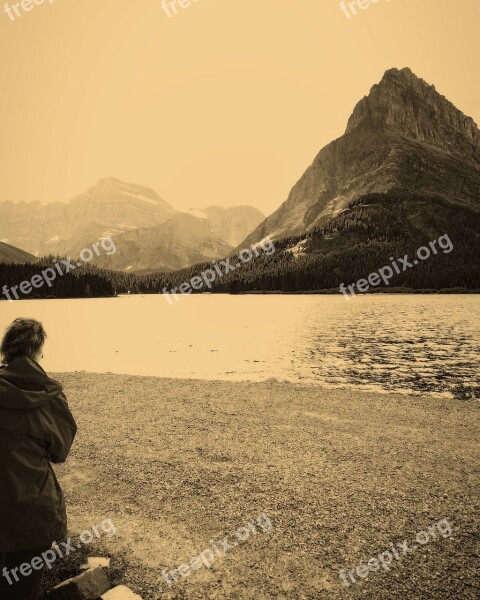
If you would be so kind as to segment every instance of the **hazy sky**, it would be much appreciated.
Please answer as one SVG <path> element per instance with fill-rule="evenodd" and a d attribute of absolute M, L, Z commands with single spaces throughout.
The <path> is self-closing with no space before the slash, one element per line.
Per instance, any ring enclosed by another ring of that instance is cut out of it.
<path fill-rule="evenodd" d="M 479 124 L 480 100 L 478 33 L 480 0 L 381 0 L 349 19 L 341 12 L 339 0 L 199 0 L 169 19 L 161 7 L 161 0 L 56 0 L 51 4 L 47 1 L 12 21 L 5 12 L 0 12 L 0 162 L 2 200 L 65 201 L 107 175 L 152 187 L 178 209 L 211 205 L 252 204 L 269 214 L 285 200 L 290 189 L 323 146 L 343 133 L 354 105 L 390 67 L 410 67 Z"/>

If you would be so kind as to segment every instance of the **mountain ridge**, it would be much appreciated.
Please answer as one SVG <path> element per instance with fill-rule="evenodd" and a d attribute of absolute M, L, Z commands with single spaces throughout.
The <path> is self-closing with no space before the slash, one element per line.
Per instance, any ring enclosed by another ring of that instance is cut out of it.
<path fill-rule="evenodd" d="M 129 244 L 131 251 L 141 260 L 141 264 L 136 264 L 134 259 L 120 261 L 109 256 L 111 265 L 125 264 L 134 270 L 148 270 L 150 266 L 145 263 L 145 257 L 150 255 L 152 263 L 150 268 L 156 270 L 163 268 L 167 271 L 190 266 L 188 259 L 202 261 L 208 258 L 222 258 L 266 217 L 254 207 L 232 207 L 228 209 L 212 206 L 205 208 L 209 224 L 203 228 L 194 221 L 183 221 L 183 227 L 175 230 L 175 221 L 166 229 L 160 229 L 168 221 L 186 213 L 177 210 L 150 188 L 122 181 L 116 178 L 108 177 L 99 180 L 84 192 L 73 197 L 66 203 L 53 202 L 44 206 L 37 202 L 16 204 L 9 202 L 2 203 L 2 219 L 0 223 L 0 239 L 37 256 L 44 256 L 53 254 L 75 256 L 100 238 L 112 236 L 120 243 L 124 241 Z M 167 231 L 178 231 L 179 241 L 170 245 L 172 256 L 168 258 L 161 240 L 155 240 L 152 232 L 143 236 L 134 236 L 135 241 L 127 234 L 150 229 L 161 235 Z M 192 242 L 187 249 L 187 236 L 188 222 L 192 228 Z M 154 248 L 162 249 L 163 263 L 153 253 Z M 199 233 L 201 229 L 204 233 L 203 238 Z M 103 264 L 101 257 L 97 262 Z"/>

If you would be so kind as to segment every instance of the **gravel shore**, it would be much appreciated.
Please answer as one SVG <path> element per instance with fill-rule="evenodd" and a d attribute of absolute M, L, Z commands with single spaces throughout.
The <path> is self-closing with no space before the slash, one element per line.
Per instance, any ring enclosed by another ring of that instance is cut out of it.
<path fill-rule="evenodd" d="M 360 598 L 379 599 L 471 599 L 480 597 L 479 552 L 478 402 L 375 394 L 271 382 L 253 384 L 84 373 L 54 374 L 63 384 L 80 429 L 68 462 L 56 469 L 67 498 L 70 530 L 74 535 L 109 517 L 118 530 L 115 540 L 102 540 L 100 548 L 92 547 L 92 552 L 105 551 L 126 566 L 123 580 L 144 598 L 207 599 L 212 598 L 279 599 Z M 380 568 L 346 587 L 339 576 L 339 569 L 351 570 L 406 540 L 412 548 L 418 533 L 444 519 L 451 525 L 452 536 L 439 536 L 392 563 L 388 570 Z M 235 532 L 262 512 L 271 520 L 272 530 L 260 529 L 215 558 L 210 568 L 192 569 L 169 588 L 161 569 L 175 570 L 221 539 L 238 540 Z"/>

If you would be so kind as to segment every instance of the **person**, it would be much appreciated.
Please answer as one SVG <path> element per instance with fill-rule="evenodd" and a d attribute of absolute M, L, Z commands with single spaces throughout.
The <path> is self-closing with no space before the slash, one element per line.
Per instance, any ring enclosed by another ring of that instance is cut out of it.
<path fill-rule="evenodd" d="M 51 550 L 53 543 L 67 537 L 66 509 L 63 494 L 51 464 L 65 462 L 78 430 L 60 383 L 50 378 L 40 365 L 46 334 L 41 322 L 31 319 L 16 319 L 7 329 L 0 347 L 3 364 L 0 370 L 0 600 L 37 600 L 40 593 L 44 569 L 41 553 Z"/>

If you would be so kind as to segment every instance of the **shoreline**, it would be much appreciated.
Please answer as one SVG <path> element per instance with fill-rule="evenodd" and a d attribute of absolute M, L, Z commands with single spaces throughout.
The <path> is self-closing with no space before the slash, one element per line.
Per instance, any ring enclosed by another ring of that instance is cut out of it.
<path fill-rule="evenodd" d="M 247 379 L 242 376 L 238 379 L 231 378 L 208 378 L 177 376 L 163 376 L 137 373 L 101 371 L 74 370 L 51 374 L 56 379 L 70 375 L 113 375 L 121 377 L 136 377 L 166 381 L 178 382 L 182 384 L 193 381 L 206 384 L 226 383 L 237 384 L 271 384 L 309 390 L 313 392 L 319 391 L 326 393 L 349 393 L 353 392 L 363 395 L 377 395 L 384 398 L 393 395 L 401 396 L 409 399 L 413 399 L 425 397 L 434 400 L 443 399 L 453 401 L 475 401 L 480 402 L 480 397 L 463 395 L 458 391 L 446 390 L 438 391 L 423 389 L 404 388 L 400 389 L 392 389 L 376 387 L 376 383 L 366 384 L 352 383 L 332 384 L 327 385 L 324 380 L 313 380 L 297 381 L 270 377 L 266 379 Z M 462 381 L 458 379 L 458 384 L 462 386 Z M 470 389 L 463 386 L 464 390 Z"/>
<path fill-rule="evenodd" d="M 78 533 L 103 518 L 111 518 L 117 529 L 117 538 L 107 544 L 109 553 L 127 563 L 124 579 L 146 600 L 153 600 L 156 594 L 169 598 L 344 598 L 346 591 L 338 574 L 341 569 L 354 569 L 395 542 L 413 538 L 416 533 L 445 518 L 452 524 L 453 536 L 427 544 L 415 556 L 396 562 L 390 571 L 373 573 L 348 588 L 350 597 L 397 598 L 426 596 L 474 598 L 480 586 L 475 576 L 475 533 L 480 523 L 478 480 L 474 478 L 477 460 L 478 403 L 449 399 L 388 395 L 348 390 L 332 390 L 299 384 L 210 381 L 80 372 L 51 374 L 64 384 L 69 403 L 80 429 L 68 462 L 55 469 L 66 494 L 71 534 Z M 264 512 L 272 522 L 271 532 L 253 537 L 215 562 L 168 587 L 161 575 L 164 567 L 170 571 Z"/>
<path fill-rule="evenodd" d="M 480 295 L 480 290 L 476 289 L 460 288 L 425 289 L 403 288 L 380 288 L 362 293 L 356 293 L 353 297 L 359 297 L 371 295 L 429 295 L 447 296 L 458 295 Z M 182 296 L 213 295 L 238 296 L 257 296 L 261 295 L 270 296 L 314 296 L 318 295 L 325 296 L 342 296 L 342 292 L 337 288 L 331 288 L 331 289 L 296 291 L 285 292 L 280 290 L 276 291 L 262 290 L 240 291 L 236 293 L 222 291 L 194 292 L 187 294 L 181 294 Z M 34 300 L 88 300 L 109 299 L 121 297 L 136 296 L 160 296 L 165 295 L 161 291 L 150 293 L 146 292 L 130 293 L 122 292 L 114 295 L 88 296 L 41 296 L 31 295 L 10 300 L 0 296 L 0 301 L 11 302 L 16 302 Z"/>
<path fill-rule="evenodd" d="M 368 384 L 334 384 L 326 385 L 323 380 L 299 381 L 277 379 L 276 377 L 259 380 L 252 379 L 212 378 L 205 378 L 195 377 L 187 378 L 183 376 L 164 376 L 122 372 L 117 373 L 112 371 L 105 372 L 97 371 L 77 370 L 58 373 L 52 372 L 52 377 L 59 380 L 63 377 L 74 375 L 100 376 L 104 375 L 130 378 L 136 377 L 148 380 L 159 380 L 167 382 L 176 382 L 180 385 L 190 382 L 196 382 L 206 384 L 231 384 L 272 385 L 285 386 L 300 390 L 333 394 L 340 393 L 355 393 L 361 395 L 369 395 L 378 396 L 384 399 L 392 395 L 402 397 L 406 399 L 428 398 L 432 400 L 467 401 L 480 401 L 477 397 L 462 398 L 455 396 L 453 392 L 448 390 L 438 391 L 407 389 L 369 389 Z"/>

